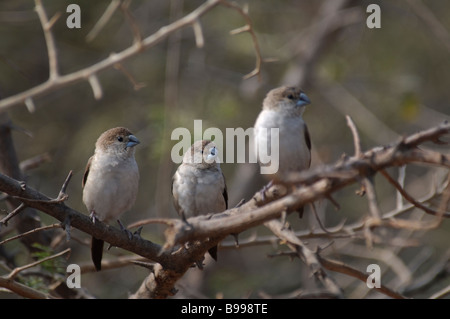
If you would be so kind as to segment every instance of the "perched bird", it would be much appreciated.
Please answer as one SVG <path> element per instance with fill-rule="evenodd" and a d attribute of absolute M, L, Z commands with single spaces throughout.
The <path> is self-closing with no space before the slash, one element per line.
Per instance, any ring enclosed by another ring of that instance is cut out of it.
<path fill-rule="evenodd" d="M 306 105 L 310 104 L 311 102 L 307 95 L 299 88 L 291 87 L 280 87 L 269 91 L 263 102 L 262 110 L 257 118 L 254 127 L 254 132 L 255 150 L 263 175 L 266 169 L 268 179 L 271 179 L 270 186 L 273 182 L 282 181 L 284 176 L 289 172 L 298 172 L 309 168 L 311 161 L 311 145 L 310 136 L 306 125 L 302 117 Z M 264 154 L 270 154 L 270 161 L 261 157 L 261 150 L 269 150 Z M 278 129 L 278 140 L 272 138 L 272 129 Z M 273 144 L 273 142 L 278 143 L 278 145 Z"/>
<path fill-rule="evenodd" d="M 178 168 L 173 177 L 172 182 L 172 192 L 174 205 L 178 213 L 183 220 L 192 217 L 212 213 L 218 213 L 224 211 L 228 208 L 228 197 L 226 184 L 224 176 L 216 159 L 218 155 L 218 151 L 214 143 L 208 140 L 199 140 L 194 143 L 188 151 L 184 154 L 182 163 Z M 209 250 L 211 257 L 217 261 L 217 246 Z"/>
<path fill-rule="evenodd" d="M 112 220 L 117 219 L 126 211 L 130 209 L 135 202 L 138 190 L 139 172 L 137 164 L 134 157 L 135 151 L 134 147 L 141 142 L 127 129 L 122 127 L 117 127 L 106 131 L 99 137 L 95 145 L 95 150 L 94 154 L 88 161 L 84 174 L 82 183 L 83 191 L 83 201 L 94 223 L 98 220 L 106 223 Z M 103 251 L 103 241 L 92 236 L 91 249 L 91 256 L 94 264 L 97 271 L 101 270 L 101 262 Z M 122 228 L 120 221 L 118 221 Z"/>

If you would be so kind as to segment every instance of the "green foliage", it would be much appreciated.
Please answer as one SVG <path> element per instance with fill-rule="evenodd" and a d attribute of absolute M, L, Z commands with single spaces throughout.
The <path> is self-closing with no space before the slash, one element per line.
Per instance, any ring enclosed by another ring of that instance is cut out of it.
<path fill-rule="evenodd" d="M 47 272 L 51 274 L 56 274 L 65 275 L 65 269 L 66 261 L 62 255 L 58 257 L 49 259 L 40 263 L 40 267 Z M 45 259 L 55 253 L 50 247 L 46 247 L 37 243 L 36 243 L 31 246 L 39 250 L 32 253 L 30 256 L 38 260 Z"/>

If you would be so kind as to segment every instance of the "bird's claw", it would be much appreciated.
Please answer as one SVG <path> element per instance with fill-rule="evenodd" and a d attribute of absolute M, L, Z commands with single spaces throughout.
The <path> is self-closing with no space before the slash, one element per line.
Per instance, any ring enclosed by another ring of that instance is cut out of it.
<path fill-rule="evenodd" d="M 98 218 L 95 213 L 96 212 L 92 211 L 89 216 L 89 217 L 91 220 L 94 225 L 97 219 L 98 221 Z"/>

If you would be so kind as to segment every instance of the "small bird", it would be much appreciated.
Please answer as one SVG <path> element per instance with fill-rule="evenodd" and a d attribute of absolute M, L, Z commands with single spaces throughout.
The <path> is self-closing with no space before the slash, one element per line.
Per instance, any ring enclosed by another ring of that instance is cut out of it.
<path fill-rule="evenodd" d="M 207 140 L 199 140 L 194 143 L 188 151 L 184 154 L 182 163 L 178 168 L 173 177 L 172 182 L 172 191 L 174 206 L 180 216 L 185 222 L 187 218 L 212 213 L 218 213 L 224 211 L 228 208 L 228 196 L 226 184 L 224 176 L 220 168 L 220 164 L 216 160 L 218 155 L 218 151 L 214 142 Z M 217 245 L 208 251 L 212 258 L 217 261 Z"/>
<path fill-rule="evenodd" d="M 270 186 L 274 182 L 283 180 L 287 173 L 292 172 L 298 172 L 309 168 L 311 161 L 311 141 L 308 129 L 302 117 L 306 105 L 310 104 L 311 102 L 307 95 L 301 90 L 295 87 L 287 87 L 283 86 L 269 91 L 263 102 L 262 110 L 257 118 L 254 127 L 254 135 L 255 149 L 262 172 L 270 167 L 274 168 L 267 174 L 267 178 L 271 179 Z M 279 128 L 278 145 L 278 154 L 272 154 L 277 151 L 276 145 L 271 145 L 272 138 L 271 133 L 272 128 Z M 262 161 L 260 150 L 269 150 L 265 154 L 270 154 L 271 160 L 270 164 L 267 160 Z"/>
<path fill-rule="evenodd" d="M 134 155 L 135 151 L 134 147 L 141 142 L 127 129 L 123 127 L 117 127 L 108 130 L 101 134 L 95 145 L 95 151 L 93 156 L 89 158 L 84 174 L 82 182 L 83 192 L 83 201 L 94 223 L 98 220 L 106 223 L 111 220 L 118 219 L 122 214 L 130 209 L 134 203 L 138 194 L 139 171 Z M 91 249 L 91 256 L 95 267 L 97 271 L 101 270 L 101 264 L 104 241 L 92 236 Z M 119 220 L 118 221 L 120 226 L 124 229 Z"/>

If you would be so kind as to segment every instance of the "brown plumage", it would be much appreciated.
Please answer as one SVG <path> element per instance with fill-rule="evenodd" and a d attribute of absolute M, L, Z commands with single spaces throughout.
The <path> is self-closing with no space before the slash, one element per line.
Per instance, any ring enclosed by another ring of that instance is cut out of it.
<path fill-rule="evenodd" d="M 228 197 L 225 179 L 219 165 L 216 161 L 218 152 L 214 143 L 208 140 L 202 140 L 194 143 L 183 157 L 183 161 L 175 173 L 172 180 L 172 192 L 174 205 L 178 213 L 183 220 L 192 217 L 212 213 L 218 213 L 228 209 Z M 214 247 L 209 250 L 210 255 L 217 261 L 217 247 Z"/>
<path fill-rule="evenodd" d="M 134 147 L 140 142 L 128 129 L 121 127 L 117 127 L 104 132 L 97 140 L 94 154 L 88 161 L 84 174 L 82 182 L 83 192 L 83 200 L 93 221 L 99 220 L 106 223 L 112 220 L 117 219 L 134 204 L 138 192 L 139 171 L 134 156 L 135 151 Z M 101 262 L 103 251 L 103 241 L 92 236 L 91 249 L 91 256 L 97 271 L 101 270 Z"/>
<path fill-rule="evenodd" d="M 282 182 L 290 172 L 299 172 L 309 168 L 311 163 L 311 142 L 308 129 L 302 117 L 304 111 L 306 106 L 311 103 L 306 94 L 298 88 L 294 87 L 279 87 L 268 92 L 263 102 L 262 109 L 258 116 L 254 126 L 255 130 L 254 140 L 255 144 L 255 150 L 260 164 L 261 172 L 265 177 L 273 182 Z M 271 156 L 270 161 L 262 156 L 266 148 Z M 278 129 L 278 140 L 272 135 L 272 129 Z M 277 144 L 272 144 L 274 139 Z"/>

